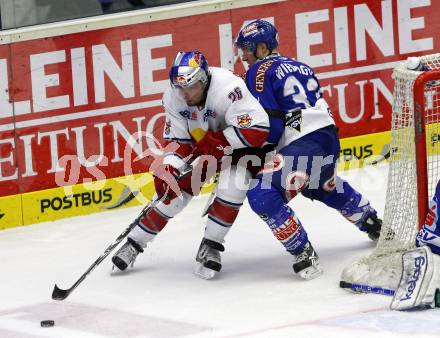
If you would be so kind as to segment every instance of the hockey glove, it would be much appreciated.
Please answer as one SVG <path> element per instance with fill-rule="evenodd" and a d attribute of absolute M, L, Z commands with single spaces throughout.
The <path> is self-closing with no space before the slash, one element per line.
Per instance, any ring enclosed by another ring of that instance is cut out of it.
<path fill-rule="evenodd" d="M 209 130 L 205 135 L 194 147 L 193 154 L 197 156 L 205 155 L 209 155 L 214 156 L 219 161 L 225 154 L 225 150 L 229 150 L 226 148 L 231 148 L 225 137 L 222 131 L 213 132 Z"/>
<path fill-rule="evenodd" d="M 190 191 L 191 181 L 191 173 L 179 179 L 178 178 L 180 174 L 178 169 L 170 165 L 164 165 L 154 171 L 154 182 L 156 191 L 159 196 L 164 196 L 162 195 L 167 194 L 169 199 L 173 199 L 176 197 L 181 195 L 183 191 L 187 192 Z"/>

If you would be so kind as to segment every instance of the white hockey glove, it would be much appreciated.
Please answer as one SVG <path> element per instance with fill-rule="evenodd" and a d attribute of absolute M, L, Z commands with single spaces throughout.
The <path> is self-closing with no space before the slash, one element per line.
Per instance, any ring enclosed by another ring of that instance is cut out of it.
<path fill-rule="evenodd" d="M 440 287 L 440 256 L 433 254 L 428 246 L 423 246 L 408 251 L 403 254 L 402 259 L 403 269 L 401 279 L 390 306 L 392 310 L 401 310 L 420 309 L 435 308 L 435 303 L 436 293 Z"/>

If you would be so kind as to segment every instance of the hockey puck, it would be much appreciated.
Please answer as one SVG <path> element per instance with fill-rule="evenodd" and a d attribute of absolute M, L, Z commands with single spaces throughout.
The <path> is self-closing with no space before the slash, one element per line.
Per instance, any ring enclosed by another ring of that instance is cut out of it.
<path fill-rule="evenodd" d="M 44 320 L 40 322 L 41 327 L 53 327 L 55 325 L 55 321 L 53 320 Z"/>

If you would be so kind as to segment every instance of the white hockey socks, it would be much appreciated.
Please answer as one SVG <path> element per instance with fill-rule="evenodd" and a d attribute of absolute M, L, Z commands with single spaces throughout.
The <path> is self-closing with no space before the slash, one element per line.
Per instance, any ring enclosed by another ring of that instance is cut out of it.
<path fill-rule="evenodd" d="M 423 246 L 408 251 L 403 254 L 402 259 L 403 269 L 401 279 L 390 306 L 392 310 L 402 310 L 434 308 L 435 306 L 436 291 L 440 288 L 440 256 L 432 253 L 429 247 Z"/>

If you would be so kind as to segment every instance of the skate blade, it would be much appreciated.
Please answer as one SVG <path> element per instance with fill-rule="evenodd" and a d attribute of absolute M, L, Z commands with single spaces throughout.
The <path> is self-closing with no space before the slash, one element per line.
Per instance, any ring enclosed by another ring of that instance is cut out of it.
<path fill-rule="evenodd" d="M 306 268 L 297 273 L 302 278 L 306 280 L 311 280 L 320 276 L 323 274 L 323 270 L 321 266 L 319 265 L 315 265 Z"/>
<path fill-rule="evenodd" d="M 197 262 L 194 268 L 193 273 L 198 277 L 207 280 L 209 280 L 215 277 L 216 273 L 216 271 L 205 267 L 200 263 Z"/>

